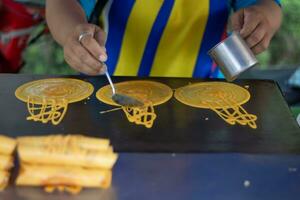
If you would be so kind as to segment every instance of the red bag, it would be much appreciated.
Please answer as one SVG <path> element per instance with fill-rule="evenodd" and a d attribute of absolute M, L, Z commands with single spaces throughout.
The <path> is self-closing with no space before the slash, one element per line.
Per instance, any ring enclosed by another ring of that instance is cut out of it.
<path fill-rule="evenodd" d="M 0 73 L 15 73 L 19 71 L 22 65 L 22 54 L 23 50 L 27 47 L 27 43 L 31 32 L 35 25 L 38 25 L 44 18 L 38 17 L 33 13 L 24 5 L 20 3 L 17 3 L 12 0 L 2 0 L 2 6 L 0 9 L 0 69 Z"/>

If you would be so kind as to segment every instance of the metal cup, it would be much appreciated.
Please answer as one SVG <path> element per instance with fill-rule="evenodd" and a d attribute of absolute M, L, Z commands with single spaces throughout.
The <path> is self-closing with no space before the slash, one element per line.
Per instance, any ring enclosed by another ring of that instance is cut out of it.
<path fill-rule="evenodd" d="M 232 81 L 236 79 L 241 73 L 256 65 L 258 62 L 256 58 L 248 46 L 239 33 L 233 32 L 229 37 L 212 48 L 208 53 L 210 56 L 216 63 L 219 66 L 227 81 Z"/>

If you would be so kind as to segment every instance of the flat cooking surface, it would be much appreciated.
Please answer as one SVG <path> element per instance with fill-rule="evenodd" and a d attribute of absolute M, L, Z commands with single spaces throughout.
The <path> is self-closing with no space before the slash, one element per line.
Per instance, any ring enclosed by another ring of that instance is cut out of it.
<path fill-rule="evenodd" d="M 230 152 L 253 153 L 289 153 L 300 154 L 300 130 L 281 94 L 275 82 L 256 80 L 247 80 L 236 82 L 242 86 L 249 85 L 249 90 L 252 96 L 250 101 L 243 106 L 247 111 L 258 116 L 257 123 L 258 127 L 255 131 L 247 126 L 237 125 L 233 126 L 226 124 L 214 111 L 193 108 L 180 103 L 174 98 L 162 105 L 155 107 L 157 118 L 152 128 L 148 129 L 128 122 L 122 110 L 104 114 L 98 112 L 114 108 L 98 101 L 95 96 L 95 92 L 90 99 L 69 105 L 67 113 L 61 124 L 57 126 L 24 120 L 27 115 L 26 104 L 15 98 L 14 92 L 19 85 L 31 81 L 51 76 L 15 75 L 0 75 L 0 133 L 16 136 L 23 135 L 36 135 L 60 133 L 86 134 L 101 137 L 110 138 L 115 149 L 119 152 Z M 159 79 L 154 80 L 165 83 L 174 89 L 192 82 L 201 81 L 192 79 Z M 73 77 L 87 80 L 95 86 L 95 91 L 107 84 L 105 77 L 91 77 L 73 76 Z M 137 79 L 126 77 L 113 78 L 115 82 Z"/>
<path fill-rule="evenodd" d="M 23 187 L 10 187 L 0 194 L 0 200 L 203 200 L 291 200 L 299 200 L 300 192 L 300 155 L 259 155 L 237 154 L 166 154 L 150 154 L 122 153 L 113 171 L 113 176 L 112 187 L 106 190 L 92 189 L 85 189 L 78 195 L 74 196 L 66 194 L 47 194 L 41 188 Z M 245 186 L 245 182 L 250 184 Z"/>
<path fill-rule="evenodd" d="M 101 137 L 109 137 L 117 151 L 139 153 L 120 153 L 120 157 L 113 170 L 113 176 L 112 187 L 107 190 L 86 189 L 76 196 L 71 196 L 67 194 L 45 194 L 41 188 L 23 187 L 13 187 L 13 182 L 18 170 L 14 168 L 10 186 L 4 192 L 0 193 L 0 200 L 86 200 L 126 200 L 141 199 L 146 200 L 159 199 L 174 200 L 188 199 L 192 200 L 205 199 L 215 200 L 220 199 L 266 200 L 299 199 L 300 193 L 300 155 L 295 155 L 300 153 L 300 134 L 299 129 L 288 108 L 276 84 L 269 81 L 242 81 L 238 83 L 242 85 L 250 85 L 251 100 L 244 106 L 249 113 L 257 114 L 258 118 L 256 130 L 238 125 L 230 126 L 222 120 L 212 111 L 188 107 L 172 99 L 167 103 L 155 108 L 158 117 L 153 127 L 149 129 L 129 123 L 123 113 L 119 111 L 102 115 L 98 112 L 112 108 L 98 101 L 93 93 L 90 99 L 70 105 L 67 114 L 60 125 L 43 124 L 25 120 L 27 114 L 26 105 L 15 98 L 14 91 L 20 85 L 26 82 L 38 79 L 45 78 L 45 76 L 13 75 L 0 75 L 0 132 L 11 136 L 26 135 L 37 135 L 59 133 L 85 133 L 89 135 Z M 175 88 L 197 81 L 191 79 L 154 79 Z M 76 76 L 76 78 L 84 78 L 93 84 L 96 90 L 107 83 L 105 77 L 89 78 Z M 115 82 L 135 79 L 133 78 L 114 78 Z M 178 154 L 178 152 L 198 152 L 201 154 Z M 274 153 L 295 154 L 293 155 L 274 155 Z M 159 152 L 177 152 L 175 153 L 157 153 Z M 151 154 L 142 152 L 157 152 Z M 244 185 L 245 181 L 250 185 Z M 267 155 L 263 153 L 272 153 Z"/>

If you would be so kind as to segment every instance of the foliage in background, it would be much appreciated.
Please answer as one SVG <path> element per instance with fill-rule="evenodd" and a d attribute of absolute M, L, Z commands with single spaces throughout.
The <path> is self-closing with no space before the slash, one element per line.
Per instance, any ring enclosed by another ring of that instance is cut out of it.
<path fill-rule="evenodd" d="M 286 1 L 282 1 L 283 16 L 283 20 L 281 28 L 279 32 L 275 36 L 272 41 L 270 45 L 269 50 L 259 56 L 259 59 L 261 63 L 261 67 L 264 68 L 270 67 L 273 68 L 294 67 L 299 66 L 300 62 L 300 17 L 299 13 L 300 7 L 300 0 L 290 0 Z"/>
<path fill-rule="evenodd" d="M 52 39 L 51 35 L 44 35 L 35 43 L 28 47 L 24 53 L 25 66 L 22 68 L 21 73 L 47 74 L 73 74 L 77 73 L 73 70 L 65 63 L 62 48 Z"/>
<path fill-rule="evenodd" d="M 258 68 L 264 69 L 271 68 L 275 69 L 280 68 L 295 67 L 300 65 L 300 16 L 298 13 L 300 9 L 300 0 L 290 0 L 282 1 L 283 17 L 283 21 L 281 29 L 273 39 L 268 51 L 258 56 L 258 58 L 261 64 Z M 62 48 L 58 44 L 54 42 L 50 35 L 45 35 L 27 49 L 24 54 L 25 65 L 21 72 L 23 73 L 46 74 L 75 74 L 76 72 L 71 69 L 64 61 Z"/>

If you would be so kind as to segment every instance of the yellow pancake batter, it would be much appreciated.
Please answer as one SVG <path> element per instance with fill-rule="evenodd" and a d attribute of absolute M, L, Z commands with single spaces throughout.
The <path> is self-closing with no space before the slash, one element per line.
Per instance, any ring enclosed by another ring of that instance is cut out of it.
<path fill-rule="evenodd" d="M 94 89 L 92 85 L 84 81 L 75 79 L 67 78 L 49 78 L 30 82 L 23 85 L 18 88 L 15 93 L 16 97 L 27 104 L 27 106 L 30 116 L 26 118 L 29 120 L 39 121 L 45 123 L 51 121 L 55 125 L 59 124 L 63 118 L 67 110 L 68 104 L 71 103 L 80 101 L 88 97 L 92 94 Z"/>
<path fill-rule="evenodd" d="M 172 89 L 166 85 L 158 82 L 150 81 L 143 81 L 128 81 L 115 84 L 116 89 L 118 93 L 126 95 L 134 98 L 144 103 L 144 106 L 138 107 L 122 107 L 122 108 L 126 115 L 129 121 L 146 126 L 147 128 L 151 128 L 155 119 L 156 119 L 156 115 L 153 107 L 164 103 L 168 101 L 172 97 L 173 93 Z M 108 85 L 101 88 L 97 91 L 96 96 L 99 100 L 109 105 L 120 106 L 114 102 L 111 97 L 112 95 L 112 91 L 110 85 Z"/>
<path fill-rule="evenodd" d="M 231 83 L 221 82 L 201 82 L 199 83 L 191 84 L 177 89 L 175 92 L 175 98 L 182 103 L 193 107 L 210 109 L 214 111 L 224 120 L 228 123 L 232 125 L 238 123 L 242 125 L 248 125 L 252 128 L 257 128 L 255 121 L 257 120 L 257 116 L 248 113 L 241 105 L 247 102 L 250 98 L 250 93 L 246 89 L 239 86 Z"/>

